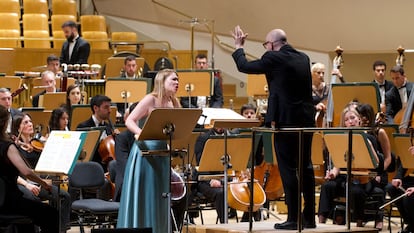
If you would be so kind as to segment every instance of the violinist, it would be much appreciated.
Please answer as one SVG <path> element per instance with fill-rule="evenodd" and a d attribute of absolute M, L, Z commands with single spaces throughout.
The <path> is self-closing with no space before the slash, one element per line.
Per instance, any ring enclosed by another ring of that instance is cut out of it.
<path fill-rule="evenodd" d="M 71 119 L 71 117 L 70 115 L 72 111 L 72 106 L 80 104 L 82 99 L 83 98 L 81 92 L 80 87 L 78 84 L 75 84 L 68 86 L 66 92 L 66 103 L 64 107 L 66 108 L 67 112 L 69 115 L 69 119 Z M 69 123 L 68 124 L 69 126 Z"/>
<path fill-rule="evenodd" d="M 34 131 L 31 117 L 27 113 L 23 113 L 17 116 L 13 121 L 12 128 L 12 133 L 15 143 L 18 147 L 18 151 L 31 169 L 35 168 L 40 157 L 41 151 L 32 144 Z M 24 192 L 24 197 L 33 200 L 41 201 L 48 200 L 51 205 L 55 207 L 57 206 L 58 194 L 58 188 L 53 184 L 51 192 L 48 191 L 39 187 L 37 183 L 34 183 L 30 180 L 19 177 L 18 182 L 20 191 Z M 61 210 L 61 225 L 62 227 L 61 232 L 66 232 L 66 230 L 70 228 L 70 221 L 69 221 L 71 209 L 71 201 L 70 196 L 65 190 L 60 190 Z"/>
<path fill-rule="evenodd" d="M 96 127 L 101 127 L 99 126 L 106 127 L 101 137 L 101 141 L 105 139 L 106 137 L 114 135 L 119 134 L 119 129 L 114 129 L 112 124 L 110 121 L 110 114 L 111 110 L 110 108 L 111 104 L 111 100 L 109 97 L 102 95 L 97 95 L 91 98 L 90 105 L 92 112 L 92 116 L 87 120 L 78 124 L 77 129 Z M 105 171 L 107 171 L 107 164 L 104 163 L 107 158 L 101 158 L 104 156 L 96 150 L 92 160 L 101 164 Z"/>
<path fill-rule="evenodd" d="M 0 88 L 0 105 L 4 106 L 10 113 L 8 122 L 7 127 L 7 133 L 11 133 L 11 129 L 12 121 L 16 115 L 21 114 L 21 111 L 12 107 L 12 95 L 9 89 L 5 88 Z"/>
<path fill-rule="evenodd" d="M 331 216 L 335 205 L 333 200 L 337 197 L 345 195 L 346 191 L 345 186 L 347 176 L 340 174 L 340 168 L 333 167 L 327 171 L 325 178 L 327 180 L 321 187 L 319 207 L 318 213 L 319 219 L 319 223 L 326 223 L 326 219 Z M 351 193 L 351 198 L 352 202 L 350 204 L 358 227 L 362 227 L 364 219 L 364 206 L 366 198 L 370 195 L 376 193 L 385 193 L 382 189 L 368 182 L 367 184 L 362 183 L 357 179 L 355 179 L 352 184 Z M 343 111 L 341 117 L 341 127 L 361 127 L 361 116 L 356 109 L 359 106 L 355 103 L 350 103 Z M 378 152 L 378 145 L 374 135 L 367 134 L 369 145 L 375 153 L 374 152 L 375 158 L 380 165 L 376 171 L 380 174 L 383 170 L 384 159 L 382 154 Z M 338 216 L 333 222 L 336 224 L 345 224 L 345 219 Z M 376 223 L 376 227 L 382 227 L 381 222 L 383 221 L 379 220 Z"/>
<path fill-rule="evenodd" d="M 39 226 L 42 232 L 47 233 L 54 233 L 58 232 L 58 215 L 55 209 L 44 203 L 28 199 L 24 197 L 17 187 L 17 178 L 20 174 L 29 179 L 36 182 L 41 185 L 41 189 L 48 191 L 52 190 L 52 187 L 35 174 L 31 168 L 29 168 L 20 155 L 16 147 L 10 140 L 6 133 L 7 124 L 6 123 L 10 113 L 7 110 L 4 106 L 0 106 L 0 149 L 0 175 L 6 183 L 6 190 L 0 190 L 5 193 L 4 205 L 0 209 L 0 213 L 5 214 L 15 214 L 28 216 L 32 220 L 35 225 Z M 27 228 L 25 232 L 34 232 L 32 227 L 31 231 Z"/>
<path fill-rule="evenodd" d="M 399 111 L 405 108 L 414 84 L 408 81 L 403 68 L 400 66 L 395 66 L 391 69 L 390 73 L 394 86 L 388 92 L 387 90 L 385 98 L 386 104 L 386 112 L 387 122 L 390 124 L 394 123 L 395 117 Z M 397 123 L 402 123 L 401 121 Z"/>

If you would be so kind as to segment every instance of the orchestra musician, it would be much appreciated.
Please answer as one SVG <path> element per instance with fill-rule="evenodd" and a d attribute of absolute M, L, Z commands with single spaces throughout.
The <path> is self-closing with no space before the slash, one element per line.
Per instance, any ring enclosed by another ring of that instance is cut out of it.
<path fill-rule="evenodd" d="M 83 97 L 81 93 L 80 86 L 77 84 L 73 84 L 69 86 L 68 85 L 66 92 L 66 104 L 64 107 L 66 108 L 67 112 L 69 115 L 69 119 L 71 119 L 72 106 L 75 105 L 80 104 L 81 101 Z M 68 124 L 69 126 L 69 123 Z"/>
<path fill-rule="evenodd" d="M 403 194 L 405 190 L 411 193 L 413 192 L 414 182 L 414 177 L 410 175 L 410 171 L 402 166 L 402 163 L 400 162 L 398 167 L 397 172 L 390 183 L 386 187 L 386 191 L 390 196 L 392 200 Z M 408 223 L 408 227 L 404 229 L 400 233 L 406 233 L 413 232 L 414 230 L 413 226 L 414 220 L 412 209 L 411 209 L 414 204 L 413 199 L 414 201 L 413 195 L 410 195 L 402 200 L 397 200 L 395 203 L 404 222 L 404 223 Z M 412 146 L 408 149 L 414 157 L 414 146 Z"/>
<path fill-rule="evenodd" d="M 318 215 L 319 219 L 319 223 L 326 223 L 326 219 L 331 216 L 335 206 L 334 201 L 335 197 L 344 196 L 346 192 L 345 185 L 346 181 L 346 177 L 344 174 L 340 174 L 340 169 L 336 167 L 332 163 L 333 167 L 327 171 L 325 178 L 326 182 L 322 184 L 321 188 Z M 362 227 L 364 219 L 364 206 L 366 198 L 370 195 L 375 194 L 384 194 L 384 190 L 380 188 L 377 184 L 379 181 L 375 179 L 371 180 L 367 183 L 363 183 L 356 176 L 352 183 L 351 194 L 351 209 L 353 209 L 353 215 L 357 223 L 357 226 Z M 353 102 L 346 106 L 341 115 L 341 127 L 360 127 L 362 122 L 361 116 L 357 110 L 358 104 Z M 375 158 L 379 165 L 375 171 L 379 174 L 382 174 L 384 161 L 383 156 L 378 150 L 379 146 L 373 134 L 365 134 L 369 141 L 369 145 L 374 153 Z M 338 218 L 333 220 L 335 224 L 345 224 L 343 217 L 337 216 Z M 382 228 L 382 220 L 377 219 L 376 226 Z"/>
<path fill-rule="evenodd" d="M 386 102 L 386 114 L 387 122 L 390 124 L 394 123 L 394 118 L 400 110 L 406 107 L 407 102 L 414 84 L 408 81 L 404 71 L 403 67 L 399 66 L 394 66 L 390 71 L 391 78 L 394 85 L 390 90 L 386 92 L 385 100 Z M 402 123 L 401 121 L 397 123 Z"/>
<path fill-rule="evenodd" d="M 21 111 L 12 107 L 12 96 L 9 89 L 1 87 L 0 90 L 0 105 L 4 106 L 10 113 L 6 131 L 7 133 L 11 133 L 11 129 L 12 123 L 13 120 L 16 115 L 21 114 Z"/>
<path fill-rule="evenodd" d="M 37 183 L 33 183 L 31 180 L 18 177 L 19 190 L 23 193 L 25 198 L 38 201 L 42 201 L 49 200 L 49 202 L 52 206 L 57 207 L 57 201 L 61 199 L 61 232 L 66 232 L 66 230 L 70 228 L 70 224 L 71 200 L 69 193 L 61 189 L 58 196 L 58 187 L 53 184 L 51 191 L 40 188 Z M 31 169 L 35 168 L 40 157 L 42 147 L 39 147 L 33 143 L 33 139 L 34 131 L 31 116 L 24 112 L 22 114 L 17 116 L 13 121 L 12 128 L 12 137 L 15 143 L 18 147 L 18 151 Z"/>
<path fill-rule="evenodd" d="M 64 33 L 66 40 L 62 46 L 60 58 L 60 64 L 88 64 L 88 60 L 90 52 L 90 44 L 85 40 L 79 36 L 77 23 L 73 21 L 67 21 L 62 24 L 62 29 Z"/>
<path fill-rule="evenodd" d="M 110 114 L 111 110 L 110 108 L 111 104 L 111 100 L 109 97 L 102 95 L 97 95 L 91 98 L 90 105 L 92 112 L 92 116 L 87 120 L 78 124 L 76 128 L 78 129 L 96 127 L 102 126 L 106 127 L 101 136 L 101 141 L 107 137 L 111 135 L 115 135 L 119 134 L 119 130 L 113 128 L 113 126 L 110 122 Z M 103 166 L 104 171 L 107 171 L 107 164 L 103 160 L 101 155 L 97 149 L 91 160 L 97 162 Z"/>
<path fill-rule="evenodd" d="M 128 55 L 130 56 L 125 57 L 123 71 L 121 75 L 122 78 L 125 78 L 134 79 L 138 77 L 137 73 L 137 69 L 138 67 L 136 61 L 136 57 L 132 55 Z"/>
<path fill-rule="evenodd" d="M 222 85 L 221 86 L 221 81 L 219 77 L 215 75 L 214 78 L 214 91 L 213 95 L 209 97 L 209 101 L 208 102 L 208 97 L 202 96 L 195 97 L 191 97 L 191 99 L 189 103 L 188 97 L 181 97 L 180 100 L 181 105 L 185 108 L 199 108 L 208 107 L 206 106 L 213 108 L 222 108 L 224 103 Z M 198 54 L 195 58 L 195 68 L 198 70 L 205 70 L 209 68 L 208 62 L 207 60 L 207 56 L 203 54 Z"/>
<path fill-rule="evenodd" d="M 170 161 L 168 156 L 143 156 L 141 150 L 163 150 L 167 149 L 167 145 L 165 141 L 155 140 L 145 140 L 143 141 L 135 141 L 130 151 L 125 171 L 119 210 L 117 228 L 122 228 L 151 227 L 153 232 L 168 232 L 168 219 L 170 216 L 170 206 L 168 206 L 168 198 L 163 197 L 163 193 L 168 193 L 170 185 L 169 180 L 165 175 L 170 169 Z M 176 96 L 179 82 L 177 74 L 174 70 L 170 69 L 159 70 L 154 81 L 154 90 L 143 98 L 127 118 L 125 124 L 137 140 L 142 130 L 141 128 L 144 121 L 155 108 L 179 108 L 180 104 Z M 176 220 L 179 225 L 181 220 Z M 180 210 L 184 211 L 184 207 Z M 184 215 L 183 211 L 180 215 Z"/>
<path fill-rule="evenodd" d="M 56 78 L 61 78 L 62 76 L 63 75 L 61 70 L 60 69 L 60 64 L 59 57 L 53 54 L 52 54 L 47 57 L 47 61 L 46 70 L 51 71 L 55 74 Z"/>
<path fill-rule="evenodd" d="M 59 130 L 68 131 L 69 129 L 68 130 L 69 115 L 66 108 L 62 107 L 58 108 L 57 108 L 52 111 L 51 116 L 49 120 L 49 126 L 48 124 L 49 130 L 50 131 L 55 130 Z"/>
<path fill-rule="evenodd" d="M 315 111 L 312 102 L 312 96 L 310 64 L 309 57 L 305 54 L 298 51 L 288 44 L 286 33 L 280 29 L 275 29 L 269 32 L 266 37 L 266 41 L 263 45 L 266 51 L 260 59 L 248 61 L 243 48 L 247 34 L 244 33 L 239 26 L 236 26 L 232 34 L 234 38 L 236 49 L 232 55 L 239 71 L 244 73 L 259 74 L 265 74 L 269 90 L 268 107 L 265 119 L 265 126 L 274 128 L 295 127 L 313 127 L 315 124 Z M 315 219 L 315 184 L 314 173 L 311 158 L 311 150 L 312 134 L 304 134 L 302 142 L 303 148 L 298 148 L 300 138 L 297 133 L 287 132 L 275 133 L 274 144 L 283 185 L 288 209 L 288 214 L 287 221 L 282 223 L 275 223 L 275 229 L 298 230 L 298 214 L 299 205 L 297 200 L 299 195 L 298 185 L 298 180 L 296 171 L 298 166 L 297 162 L 301 151 L 303 151 L 303 195 L 304 199 L 303 220 L 303 227 L 308 228 L 316 228 Z"/>
<path fill-rule="evenodd" d="M 57 88 L 56 87 L 56 81 L 55 74 L 51 71 L 43 71 L 41 75 L 41 82 L 43 87 L 45 87 L 45 90 L 41 92 L 34 96 L 33 97 L 32 102 L 32 106 L 34 107 L 38 107 L 39 103 L 39 98 L 40 96 L 45 94 L 46 93 L 51 93 L 58 92 L 61 90 Z"/>
<path fill-rule="evenodd" d="M 385 62 L 381 60 L 378 60 L 373 63 L 373 68 L 374 78 L 373 82 L 377 83 L 379 87 L 380 94 L 381 100 L 380 106 L 381 112 L 386 112 L 386 110 L 385 93 L 391 89 L 394 86 L 392 82 L 385 79 L 385 75 L 387 66 Z"/>
<path fill-rule="evenodd" d="M 17 178 L 20 174 L 28 179 L 39 184 L 44 191 L 52 191 L 52 186 L 47 183 L 33 172 L 32 168 L 28 167 L 14 144 L 6 133 L 7 123 L 10 114 L 4 106 L 0 106 L 0 131 L 0 175 L 6 184 L 6 190 L 2 190 L 5 194 L 4 206 L 0 207 L 0 212 L 6 214 L 15 214 L 27 216 L 32 219 L 34 224 L 40 227 L 41 231 L 45 233 L 54 233 L 59 232 L 59 228 L 58 213 L 56 209 L 47 204 L 25 198 L 17 186 Z M 22 232 L 34 232 L 34 229 L 26 229 Z"/>

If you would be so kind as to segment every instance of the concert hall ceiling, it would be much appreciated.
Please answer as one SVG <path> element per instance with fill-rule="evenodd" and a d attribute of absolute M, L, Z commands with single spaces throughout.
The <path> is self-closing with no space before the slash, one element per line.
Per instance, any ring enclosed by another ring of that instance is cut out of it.
<path fill-rule="evenodd" d="M 189 23 L 182 21 L 190 21 L 193 17 L 206 22 L 214 21 L 214 31 L 219 35 L 229 35 L 234 26 L 238 24 L 249 33 L 249 40 L 263 41 L 268 31 L 274 28 L 283 28 L 287 33 L 289 42 L 299 48 L 323 52 L 332 52 L 337 45 L 341 45 L 348 53 L 370 53 L 393 52 L 400 44 L 407 49 L 414 49 L 414 31 L 411 27 L 414 20 L 414 1 L 410 0 L 391 1 L 387 0 L 261 0 L 254 1 L 248 0 L 122 0 L 95 0 L 96 7 L 100 14 L 121 17 L 165 25 L 172 27 L 189 28 Z M 204 27 L 194 27 L 201 31 Z"/>

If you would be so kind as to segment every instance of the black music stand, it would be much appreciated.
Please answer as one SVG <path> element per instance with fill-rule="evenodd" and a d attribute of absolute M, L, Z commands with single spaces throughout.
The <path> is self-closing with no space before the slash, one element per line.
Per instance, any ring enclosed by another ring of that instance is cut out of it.
<path fill-rule="evenodd" d="M 350 230 L 350 201 L 349 203 L 350 190 L 351 176 L 353 168 L 374 169 L 379 165 L 374 156 L 376 152 L 373 149 L 366 136 L 363 132 L 351 129 L 347 132 L 333 132 L 325 131 L 324 140 L 333 160 L 335 167 L 340 168 L 347 168 L 346 199 L 346 219 L 347 229 Z M 356 175 L 360 175 L 362 174 L 354 173 Z M 365 173 L 364 175 L 370 175 Z"/>
<path fill-rule="evenodd" d="M 198 119 L 199 119 L 202 113 L 201 109 L 163 108 L 159 108 L 153 110 L 148 117 L 137 140 L 165 140 L 169 142 L 169 153 L 165 154 L 170 157 L 169 161 L 171 162 L 173 151 L 173 147 L 172 143 L 173 139 L 182 139 L 187 138 L 194 128 Z M 170 191 L 162 196 L 168 198 L 168 206 L 171 207 L 171 190 Z M 143 150 L 143 156 L 148 155 L 157 154 L 161 151 L 150 151 L 144 152 Z M 171 218 L 168 218 L 168 232 L 171 232 Z M 170 185 L 171 183 L 171 163 L 170 165 L 169 173 Z M 171 189 L 171 184 L 169 187 Z"/>
<path fill-rule="evenodd" d="M 177 71 L 180 82 L 184 85 L 180 85 L 176 95 L 178 97 L 187 97 L 191 107 L 191 97 L 198 96 L 209 96 L 213 95 L 214 91 L 214 81 L 211 70 L 198 70 L 196 71 L 192 70 L 186 71 Z"/>

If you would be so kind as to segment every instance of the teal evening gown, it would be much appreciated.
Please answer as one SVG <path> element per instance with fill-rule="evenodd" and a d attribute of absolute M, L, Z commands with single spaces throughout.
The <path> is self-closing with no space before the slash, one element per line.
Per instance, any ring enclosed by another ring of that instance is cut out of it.
<path fill-rule="evenodd" d="M 167 149 L 167 145 L 165 141 L 155 140 L 147 140 L 143 141 L 135 141 L 130 152 L 125 172 L 118 218 L 117 228 L 138 228 L 151 227 L 153 233 L 164 233 L 168 232 L 168 219 L 170 215 L 170 209 L 168 205 L 168 199 L 164 198 L 164 194 L 169 192 L 169 156 L 158 156 L 154 155 L 148 156 L 142 156 L 142 150 L 154 150 Z"/>

